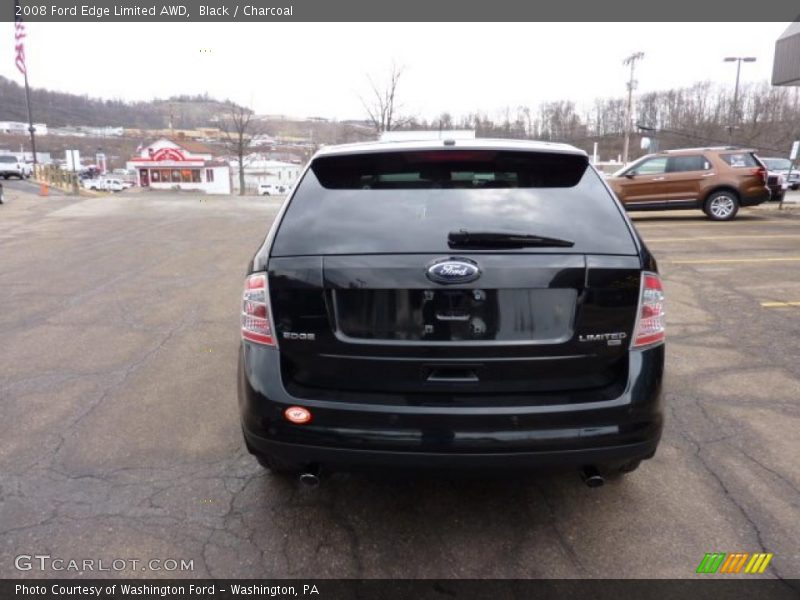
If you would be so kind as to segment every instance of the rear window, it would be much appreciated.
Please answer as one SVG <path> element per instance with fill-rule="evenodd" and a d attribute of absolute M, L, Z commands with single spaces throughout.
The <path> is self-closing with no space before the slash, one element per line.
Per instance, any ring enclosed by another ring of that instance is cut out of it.
<path fill-rule="evenodd" d="M 320 157 L 314 161 L 298 186 L 280 224 L 270 255 L 275 256 L 398 253 L 453 253 L 448 244 L 448 233 L 461 230 L 521 233 L 574 241 L 572 248 L 512 248 L 502 252 L 636 254 L 631 233 L 618 205 L 584 156 L 547 153 L 452 151 L 389 153 Z"/>
<path fill-rule="evenodd" d="M 0 156 L 0 162 L 9 163 L 16 163 L 17 159 L 13 156 Z"/>
<path fill-rule="evenodd" d="M 727 164 L 734 168 L 754 167 L 758 167 L 760 166 L 753 153 L 731 153 L 729 154 L 722 154 L 721 157 Z"/>
<path fill-rule="evenodd" d="M 577 184 L 588 164 L 585 156 L 544 153 L 474 150 L 434 150 L 430 151 L 384 153 L 322 157 L 316 160 L 312 168 L 322 186 L 329 189 L 444 189 L 573 187 Z"/>

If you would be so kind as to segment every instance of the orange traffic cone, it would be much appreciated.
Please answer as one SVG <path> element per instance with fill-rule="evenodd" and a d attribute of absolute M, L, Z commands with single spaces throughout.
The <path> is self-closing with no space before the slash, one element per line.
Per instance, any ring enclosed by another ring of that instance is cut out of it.
<path fill-rule="evenodd" d="M 40 186 L 39 195 L 42 196 L 48 196 L 49 194 L 49 188 L 47 184 L 45 183 L 41 183 Z"/>

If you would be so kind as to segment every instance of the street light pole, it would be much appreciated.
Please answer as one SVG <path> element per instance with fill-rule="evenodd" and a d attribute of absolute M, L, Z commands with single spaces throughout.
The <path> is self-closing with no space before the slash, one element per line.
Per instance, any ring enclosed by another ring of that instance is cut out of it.
<path fill-rule="evenodd" d="M 628 97 L 625 121 L 625 131 L 622 161 L 624 166 L 628 161 L 630 136 L 632 126 L 633 108 L 632 104 L 633 96 L 633 90 L 635 86 L 634 72 L 636 60 L 644 58 L 644 52 L 636 52 L 624 59 L 623 65 L 630 65 L 630 79 L 628 85 Z"/>
<path fill-rule="evenodd" d="M 734 97 L 731 112 L 730 122 L 728 128 L 728 141 L 731 145 L 733 141 L 733 131 L 738 122 L 738 100 L 740 76 L 741 64 L 743 62 L 756 62 L 756 57 L 725 57 L 723 62 L 737 62 L 737 66 Z"/>

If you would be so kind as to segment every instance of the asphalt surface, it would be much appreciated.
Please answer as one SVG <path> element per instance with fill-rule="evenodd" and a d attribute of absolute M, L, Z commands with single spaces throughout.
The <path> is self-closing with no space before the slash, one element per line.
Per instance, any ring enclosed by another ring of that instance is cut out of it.
<path fill-rule="evenodd" d="M 235 378 L 238 342 L 238 308 L 245 267 L 278 209 L 278 199 L 119 194 L 103 198 L 39 197 L 11 184 L 0 212 L 0 547 L 0 577 L 107 576 L 166 577 L 691 577 L 706 552 L 773 552 L 775 557 L 763 577 L 800 578 L 800 350 L 800 210 L 748 209 L 733 223 L 711 223 L 695 212 L 639 215 L 635 221 L 659 260 L 668 296 L 667 422 L 657 456 L 626 478 L 589 490 L 574 472 L 485 481 L 339 474 L 312 490 L 267 474 L 243 449 L 238 419 Z M 15 556 L 39 554 L 67 560 L 193 560 L 191 571 L 123 570 L 119 572 L 16 570 Z"/>

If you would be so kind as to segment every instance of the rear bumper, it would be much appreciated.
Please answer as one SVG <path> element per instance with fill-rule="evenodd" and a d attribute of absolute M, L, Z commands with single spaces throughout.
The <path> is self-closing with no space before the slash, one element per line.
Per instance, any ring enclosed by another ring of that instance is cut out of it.
<path fill-rule="evenodd" d="M 612 466 L 625 464 L 633 460 L 644 460 L 653 456 L 659 441 L 657 437 L 644 442 L 623 445 L 584 449 L 482 453 L 395 451 L 342 448 L 283 443 L 261 438 L 245 431 L 246 444 L 251 453 L 257 454 L 261 453 L 276 457 L 283 461 L 305 465 L 320 464 L 337 469 L 382 467 L 430 470 L 474 470 L 479 469 L 494 470 L 542 469 L 557 467 L 578 467 L 590 465 Z"/>
<path fill-rule="evenodd" d="M 763 192 L 759 192 L 755 194 L 744 196 L 741 197 L 740 202 L 741 206 L 745 207 L 758 205 L 770 200 L 772 195 L 770 189 L 765 188 Z"/>
<path fill-rule="evenodd" d="M 568 467 L 586 465 L 612 466 L 653 456 L 659 441 L 662 428 L 661 387 L 664 359 L 664 346 L 631 352 L 627 386 L 619 397 L 609 400 L 558 405 L 540 404 L 532 397 L 530 405 L 465 407 L 416 405 L 412 396 L 403 404 L 357 403 L 293 398 L 281 383 L 279 353 L 274 349 L 244 342 L 240 353 L 239 400 L 246 445 L 252 453 L 269 455 L 300 466 L 315 464 L 336 468 L 381 467 L 452 469 L 506 469 Z M 312 421 L 305 425 L 294 425 L 284 420 L 283 411 L 291 405 L 301 405 L 312 412 Z"/>

